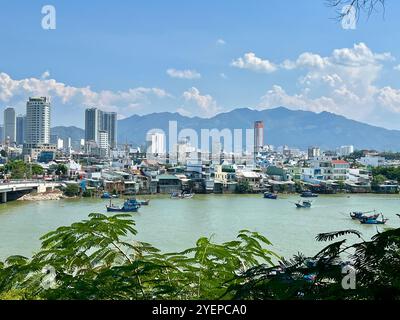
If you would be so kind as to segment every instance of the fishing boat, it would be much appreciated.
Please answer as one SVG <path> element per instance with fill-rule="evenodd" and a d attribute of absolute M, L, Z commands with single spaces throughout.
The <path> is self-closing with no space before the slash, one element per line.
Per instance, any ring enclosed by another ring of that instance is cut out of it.
<path fill-rule="evenodd" d="M 276 200 L 278 197 L 278 195 L 273 193 L 269 193 L 268 192 L 264 193 L 264 198 L 267 199 L 271 199 Z"/>
<path fill-rule="evenodd" d="M 369 212 L 351 212 L 350 215 L 353 220 L 361 220 L 366 218 L 371 220 L 374 219 L 376 220 L 380 215 L 379 213 L 377 214 L 367 216 L 369 215 L 365 215 L 372 212 L 376 212 L 375 211 L 371 211 Z"/>
<path fill-rule="evenodd" d="M 104 192 L 101 197 L 103 199 L 110 199 L 115 198 L 113 199 L 118 198 L 120 197 L 117 195 L 111 195 L 110 193 L 106 192 Z"/>
<path fill-rule="evenodd" d="M 138 203 L 136 199 L 129 199 L 125 201 L 122 207 L 117 206 L 110 203 L 110 205 L 106 206 L 108 212 L 137 212 L 140 207 L 139 201 Z"/>
<path fill-rule="evenodd" d="M 373 219 L 366 217 L 360 220 L 361 225 L 362 224 L 375 225 L 382 225 L 386 224 L 386 223 L 389 219 L 384 218 L 383 214 L 381 220 L 375 219 Z"/>
<path fill-rule="evenodd" d="M 313 193 L 310 191 L 305 191 L 301 193 L 301 197 L 306 198 L 318 197 L 318 194 Z"/>
<path fill-rule="evenodd" d="M 179 192 L 175 192 L 171 194 L 171 199 L 187 199 L 194 198 L 192 197 L 196 194 L 192 193 Z"/>
<path fill-rule="evenodd" d="M 146 199 L 148 200 L 139 200 L 138 202 L 141 206 L 145 206 L 149 205 L 150 201 L 150 199 Z"/>
<path fill-rule="evenodd" d="M 312 201 L 308 200 L 300 200 L 299 202 L 295 203 L 296 207 L 299 208 L 311 208 L 312 204 Z"/>

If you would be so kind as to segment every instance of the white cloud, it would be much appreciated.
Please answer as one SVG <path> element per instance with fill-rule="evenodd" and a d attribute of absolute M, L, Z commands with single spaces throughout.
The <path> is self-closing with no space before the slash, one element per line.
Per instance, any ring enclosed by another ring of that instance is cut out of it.
<path fill-rule="evenodd" d="M 228 79 L 228 76 L 224 73 L 220 73 L 220 77 L 223 79 Z"/>
<path fill-rule="evenodd" d="M 258 57 L 254 54 L 254 53 L 250 52 L 244 55 L 244 56 L 239 58 L 235 60 L 231 63 L 231 66 L 242 69 L 246 69 L 258 72 L 267 73 L 271 73 L 277 70 L 277 66 L 276 66 L 268 60 L 264 60 Z"/>
<path fill-rule="evenodd" d="M 393 69 L 397 71 L 400 71 L 400 64 L 398 65 L 396 65 Z"/>
<path fill-rule="evenodd" d="M 395 89 L 391 87 L 385 87 L 380 89 L 377 95 L 377 99 L 379 103 L 388 108 L 392 111 L 398 113 L 400 113 L 400 91 L 399 89 Z"/>
<path fill-rule="evenodd" d="M 222 46 L 226 45 L 226 41 L 225 40 L 220 38 L 220 40 L 219 38 L 216 42 L 216 44 Z"/>
<path fill-rule="evenodd" d="M 43 80 L 49 78 L 50 77 L 50 73 L 47 69 L 41 76 L 41 80 L 42 78 Z"/>
<path fill-rule="evenodd" d="M 195 102 L 196 106 L 200 108 L 200 112 L 196 112 L 197 115 L 204 116 L 212 116 L 216 114 L 220 109 L 218 106 L 216 102 L 211 95 L 201 95 L 200 91 L 195 87 L 192 87 L 183 93 L 183 97 L 185 101 L 190 102 L 190 101 Z M 184 110 L 182 107 L 180 111 Z M 184 112 L 189 112 L 185 109 L 186 111 Z"/>
<path fill-rule="evenodd" d="M 380 88 L 376 85 L 376 81 L 381 75 L 384 63 L 395 60 L 390 53 L 375 53 L 363 43 L 359 43 L 350 48 L 334 49 L 331 55 L 323 56 L 309 52 L 303 53 L 294 61 L 286 60 L 278 66 L 283 69 L 288 70 L 298 69 L 306 72 L 298 78 L 298 86 L 300 91 L 289 94 L 282 86 L 274 85 L 261 99 L 259 108 L 269 108 L 281 105 L 293 108 L 299 108 L 316 112 L 329 111 L 355 119 L 368 122 L 373 118 L 378 121 L 384 122 L 382 111 L 395 112 L 400 113 L 400 91 L 390 87 Z"/>
<path fill-rule="evenodd" d="M 96 106 L 108 111 L 116 111 L 122 116 L 131 116 L 133 111 L 145 108 L 149 105 L 152 99 L 173 98 L 170 94 L 164 90 L 159 88 L 146 88 L 144 87 L 132 88 L 125 91 L 115 91 L 107 90 L 95 91 L 89 87 L 76 87 L 70 86 L 52 79 L 45 79 L 29 78 L 18 80 L 12 79 L 7 73 L 0 73 L 0 101 L 6 103 L 23 108 L 29 96 L 51 96 L 55 105 L 65 105 L 84 108 L 88 106 Z"/>
<path fill-rule="evenodd" d="M 184 79 L 200 79 L 202 75 L 195 70 L 177 70 L 172 68 L 167 70 L 167 74 L 171 77 L 173 78 Z"/>

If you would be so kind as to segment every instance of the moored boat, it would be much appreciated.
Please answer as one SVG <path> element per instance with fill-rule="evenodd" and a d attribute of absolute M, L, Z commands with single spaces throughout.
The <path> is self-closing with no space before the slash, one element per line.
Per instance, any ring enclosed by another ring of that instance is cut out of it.
<path fill-rule="evenodd" d="M 361 224 L 376 225 L 382 225 L 386 224 L 386 223 L 389 219 L 384 218 L 383 214 L 382 216 L 383 217 L 379 220 L 375 218 L 376 219 L 370 219 L 372 218 L 365 217 L 359 220 Z"/>
<path fill-rule="evenodd" d="M 305 191 L 301 193 L 301 197 L 306 198 L 318 197 L 318 194 L 313 193 L 310 191 Z"/>
<path fill-rule="evenodd" d="M 136 199 L 129 199 L 125 201 L 122 207 L 117 206 L 110 203 L 110 205 L 106 206 L 108 212 L 137 212 L 140 207 L 139 201 L 138 203 Z"/>
<path fill-rule="evenodd" d="M 379 214 L 369 215 L 369 216 L 365 214 L 373 212 L 375 211 L 373 211 L 369 212 L 352 212 L 350 213 L 350 217 L 354 220 L 361 220 L 366 218 L 371 220 L 375 219 L 376 220 L 379 216 L 381 214 L 377 213 Z"/>
<path fill-rule="evenodd" d="M 192 193 L 179 192 L 175 192 L 171 194 L 171 199 L 187 199 L 194 198 L 192 197 L 196 194 Z"/>
<path fill-rule="evenodd" d="M 148 200 L 139 200 L 138 202 L 141 206 L 145 206 L 149 205 L 150 201 L 150 199 L 146 199 Z"/>
<path fill-rule="evenodd" d="M 312 204 L 312 201 L 308 200 L 304 200 L 302 201 L 300 200 L 299 202 L 295 203 L 296 207 L 299 208 L 311 208 Z"/>
<path fill-rule="evenodd" d="M 276 200 L 278 197 L 278 195 L 273 193 L 269 193 L 268 192 L 264 193 L 264 198 L 267 199 L 271 199 Z"/>
<path fill-rule="evenodd" d="M 119 196 L 114 194 L 112 196 L 110 193 L 106 192 L 104 192 L 101 197 L 103 199 L 112 199 L 119 198 Z"/>

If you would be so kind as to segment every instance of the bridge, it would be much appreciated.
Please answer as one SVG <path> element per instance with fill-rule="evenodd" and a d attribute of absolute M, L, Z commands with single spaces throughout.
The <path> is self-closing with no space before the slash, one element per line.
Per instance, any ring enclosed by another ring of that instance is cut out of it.
<path fill-rule="evenodd" d="M 52 182 L 48 182 L 41 180 L 27 180 L 23 181 L 19 180 L 12 181 L 0 182 L 0 203 L 5 203 L 9 200 L 14 200 L 20 197 L 25 194 L 33 192 L 42 193 L 55 190 L 53 188 L 59 187 L 61 183 Z"/>

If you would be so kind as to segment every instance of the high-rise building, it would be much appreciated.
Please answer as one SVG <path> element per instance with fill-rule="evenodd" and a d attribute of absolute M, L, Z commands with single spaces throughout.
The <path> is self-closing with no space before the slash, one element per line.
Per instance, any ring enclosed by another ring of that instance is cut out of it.
<path fill-rule="evenodd" d="M 153 154 L 165 154 L 165 135 L 162 133 L 153 133 L 148 135 L 147 140 L 149 145 L 148 146 L 148 153 Z"/>
<path fill-rule="evenodd" d="M 104 112 L 96 108 L 91 108 L 85 110 L 85 142 L 96 142 L 99 146 L 99 131 L 106 131 L 108 135 L 108 143 L 110 148 L 116 148 L 117 144 L 117 113 L 113 112 Z"/>
<path fill-rule="evenodd" d="M 16 116 L 15 109 L 13 108 L 6 108 L 4 111 L 4 140 L 11 144 L 15 143 L 16 141 Z"/>
<path fill-rule="evenodd" d="M 31 147 L 34 146 L 39 146 L 45 144 L 50 144 L 50 137 L 51 105 L 49 97 L 30 97 L 27 103 L 26 110 L 26 124 L 25 143 Z"/>
<path fill-rule="evenodd" d="M 100 130 L 105 131 L 108 133 L 108 139 L 110 148 L 114 149 L 115 148 L 117 147 L 117 113 L 113 112 L 101 112 L 101 125 Z"/>
<path fill-rule="evenodd" d="M 98 142 L 98 133 L 100 129 L 100 124 L 101 118 L 99 110 L 96 108 L 85 109 L 85 141 L 88 142 Z"/>
<path fill-rule="evenodd" d="M 254 147 L 255 153 L 259 152 L 262 148 L 264 144 L 264 122 L 262 121 L 256 121 L 254 124 Z"/>
<path fill-rule="evenodd" d="M 321 155 L 321 151 L 319 147 L 312 146 L 314 147 L 309 147 L 308 150 L 308 159 L 311 159 L 316 157 L 320 157 Z"/>
<path fill-rule="evenodd" d="M 99 131 L 99 142 L 98 144 L 100 149 L 108 149 L 109 145 L 108 141 L 109 141 L 108 135 L 107 131 Z"/>
<path fill-rule="evenodd" d="M 25 141 L 26 122 L 26 116 L 20 115 L 19 114 L 16 118 L 16 141 L 17 145 L 23 145 Z"/>

